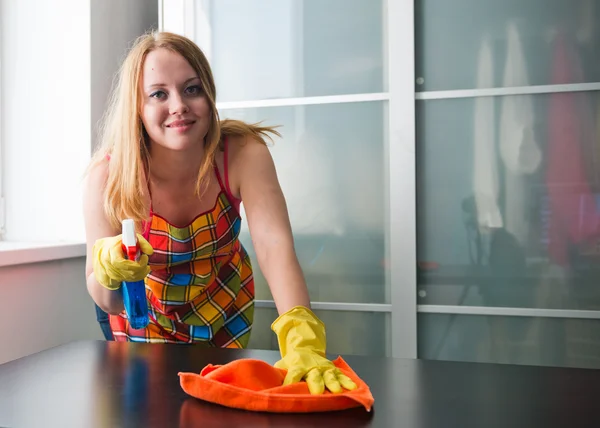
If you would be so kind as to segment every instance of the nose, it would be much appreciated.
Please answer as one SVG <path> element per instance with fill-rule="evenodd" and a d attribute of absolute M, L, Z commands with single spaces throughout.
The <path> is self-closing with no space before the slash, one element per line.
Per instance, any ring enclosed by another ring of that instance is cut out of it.
<path fill-rule="evenodd" d="M 177 114 L 181 114 L 187 112 L 189 109 L 184 99 L 178 94 L 173 94 L 170 98 L 169 110 L 170 114 L 176 115 Z"/>

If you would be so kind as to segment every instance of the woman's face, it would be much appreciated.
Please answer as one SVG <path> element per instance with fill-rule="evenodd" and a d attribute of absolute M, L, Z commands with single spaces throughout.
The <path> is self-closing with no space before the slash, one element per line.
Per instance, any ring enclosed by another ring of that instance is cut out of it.
<path fill-rule="evenodd" d="M 209 129 L 211 114 L 209 104 L 198 77 L 191 65 L 179 54 L 164 48 L 160 48 L 150 52 L 146 57 L 142 70 L 141 89 L 142 96 L 141 109 L 141 120 L 150 138 L 152 144 L 156 144 L 171 150 L 182 151 L 202 147 L 203 141 Z"/>

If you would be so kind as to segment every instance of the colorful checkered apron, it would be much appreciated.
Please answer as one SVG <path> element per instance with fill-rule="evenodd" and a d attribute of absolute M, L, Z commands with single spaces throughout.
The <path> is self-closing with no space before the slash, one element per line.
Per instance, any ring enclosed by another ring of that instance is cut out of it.
<path fill-rule="evenodd" d="M 137 330 L 131 329 L 125 312 L 115 316 L 110 316 L 110 323 L 115 341 L 126 341 L 160 343 L 201 343 L 214 347 L 244 348 L 248 345 L 254 312 L 254 286 L 253 273 L 250 259 L 239 239 L 241 220 L 238 208 L 231 203 L 231 195 L 223 184 L 218 169 L 214 168 L 221 189 L 213 209 L 199 215 L 186 227 L 180 228 L 174 226 L 158 215 L 151 212 L 151 220 L 146 224 L 144 235 L 154 249 L 154 254 L 149 259 L 151 272 L 146 279 L 146 293 L 148 301 L 150 324 L 144 329 Z"/>

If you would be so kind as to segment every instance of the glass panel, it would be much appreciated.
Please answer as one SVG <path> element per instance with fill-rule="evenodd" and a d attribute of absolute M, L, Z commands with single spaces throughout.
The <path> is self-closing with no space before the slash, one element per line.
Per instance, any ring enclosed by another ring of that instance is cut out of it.
<path fill-rule="evenodd" d="M 597 58 L 600 44 L 600 2 L 593 0 L 503 0 L 423 0 L 415 2 L 416 22 L 416 91 L 467 89 L 482 87 L 503 87 L 569 83 L 595 82 L 600 81 L 600 62 Z M 578 68 L 568 72 L 566 67 L 578 62 Z M 482 79 L 482 74 L 485 70 L 490 73 Z"/>
<path fill-rule="evenodd" d="M 485 97 L 417 102 L 418 222 L 419 304 L 426 304 L 591 309 L 600 309 L 600 128 L 598 124 L 600 98 L 597 92 L 588 92 L 527 96 Z"/>
<path fill-rule="evenodd" d="M 202 46 L 209 57 L 217 85 L 218 101 L 232 101 L 381 92 L 383 87 L 383 32 L 382 1 L 366 0 L 217 0 L 196 3 L 197 40 L 205 37 L 211 40 L 208 46 Z"/>
<path fill-rule="evenodd" d="M 312 301 L 375 303 L 386 303 L 385 246 L 385 182 L 383 121 L 384 103 L 372 102 L 272 108 L 231 110 L 220 112 L 222 117 L 241 119 L 250 122 L 263 121 L 270 125 L 281 125 L 282 140 L 276 140 L 271 150 L 283 191 L 286 197 L 298 257 L 306 277 Z M 242 209 L 243 225 L 241 238 L 251 256 L 256 274 L 257 298 L 271 300 L 271 296 L 255 256 L 244 213 Z"/>
<path fill-rule="evenodd" d="M 600 368 L 600 320 L 566 319 L 488 316 L 433 314 L 418 314 L 418 357 L 422 359 L 437 360 L 465 361 L 550 366 L 590 368 Z"/>
<path fill-rule="evenodd" d="M 388 356 L 388 352 L 390 320 L 389 314 L 377 312 L 361 312 L 314 310 L 315 314 L 323 321 L 326 327 L 327 339 L 327 353 L 333 355 L 355 355 Z M 270 328 L 271 324 L 277 317 L 277 311 L 273 308 L 255 308 L 255 320 L 249 345 L 249 349 L 259 349 L 278 350 L 277 338 Z"/>

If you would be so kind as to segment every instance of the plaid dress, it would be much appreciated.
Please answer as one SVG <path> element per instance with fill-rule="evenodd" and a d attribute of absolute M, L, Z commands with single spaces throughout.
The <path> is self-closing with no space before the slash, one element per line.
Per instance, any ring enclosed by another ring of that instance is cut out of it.
<path fill-rule="evenodd" d="M 235 200 L 222 180 L 215 165 L 215 171 L 221 190 L 212 209 L 199 215 L 187 226 L 182 228 L 176 227 L 158 215 L 151 212 L 151 219 L 145 226 L 144 235 L 155 251 L 149 259 L 150 273 L 145 280 L 150 322 L 146 328 L 138 330 L 131 329 L 125 311 L 116 316 L 110 316 L 110 323 L 115 341 L 126 341 L 160 343 L 200 343 L 214 347 L 245 348 L 249 340 L 254 311 L 254 286 L 253 273 L 250 259 L 239 239 L 241 220 L 239 213 L 239 201 Z M 225 164 L 225 177 L 228 169 Z"/>

